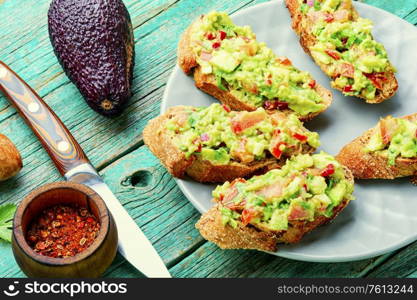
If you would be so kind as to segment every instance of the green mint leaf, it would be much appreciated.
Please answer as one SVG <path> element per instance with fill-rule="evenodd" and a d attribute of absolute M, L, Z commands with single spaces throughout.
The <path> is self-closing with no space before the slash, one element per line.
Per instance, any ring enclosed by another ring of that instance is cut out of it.
<path fill-rule="evenodd" d="M 16 205 L 11 203 L 7 203 L 0 206 L 0 239 L 2 239 L 8 242 L 11 242 L 12 228 L 12 223 L 14 214 L 16 210 Z"/>

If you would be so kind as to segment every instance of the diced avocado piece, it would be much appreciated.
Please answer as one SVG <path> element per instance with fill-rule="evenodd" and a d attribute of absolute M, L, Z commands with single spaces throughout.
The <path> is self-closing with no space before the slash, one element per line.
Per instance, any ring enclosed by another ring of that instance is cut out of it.
<path fill-rule="evenodd" d="M 273 212 L 270 220 L 267 226 L 273 230 L 284 230 L 288 229 L 288 222 L 287 211 L 282 209 L 278 209 Z"/>
<path fill-rule="evenodd" d="M 327 192 L 328 195 L 332 201 L 333 205 L 336 206 L 342 201 L 345 196 L 346 192 L 346 182 L 344 181 L 340 181 L 342 182 L 337 183 L 332 189 Z"/>
<path fill-rule="evenodd" d="M 376 151 L 384 149 L 385 145 L 384 145 L 378 126 L 377 131 L 377 132 L 372 135 L 365 149 L 366 152 L 369 152 Z"/>
<path fill-rule="evenodd" d="M 313 176 L 315 177 L 311 177 L 307 182 L 308 190 L 312 192 L 312 193 L 316 195 L 323 194 L 325 191 L 327 187 L 327 185 L 324 177 L 318 176 Z"/>
<path fill-rule="evenodd" d="M 226 226 L 228 223 L 231 227 L 235 228 L 237 227 L 237 223 L 235 219 L 238 217 L 238 214 L 227 208 L 223 207 L 221 207 L 220 210 L 222 217 L 222 222 L 223 226 Z"/>
<path fill-rule="evenodd" d="M 232 54 L 222 50 L 218 50 L 220 51 L 214 52 L 211 62 L 212 64 L 222 71 L 229 73 L 235 70 L 238 65 L 239 65 L 239 61 L 238 60 L 234 58 Z"/>
<path fill-rule="evenodd" d="M 201 153 L 203 160 L 207 160 L 209 161 L 215 165 L 223 165 L 228 164 L 230 160 L 230 156 L 224 148 L 221 148 L 217 150 L 215 150 L 207 148 L 203 148 L 201 152 Z"/>

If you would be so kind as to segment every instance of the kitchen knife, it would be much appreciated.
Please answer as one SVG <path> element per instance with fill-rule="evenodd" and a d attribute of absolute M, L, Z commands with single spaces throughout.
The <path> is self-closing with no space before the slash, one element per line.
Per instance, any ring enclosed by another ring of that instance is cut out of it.
<path fill-rule="evenodd" d="M 119 246 L 118 244 L 120 254 L 147 277 L 171 277 L 166 267 L 151 243 L 137 225 L 98 174 L 79 145 L 66 127 L 44 101 L 15 73 L 5 64 L 0 61 L 0 89 L 14 106 L 39 139 L 60 172 L 67 180 L 84 184 L 96 191 L 99 196 L 103 199 L 114 218 L 118 230 Z"/>

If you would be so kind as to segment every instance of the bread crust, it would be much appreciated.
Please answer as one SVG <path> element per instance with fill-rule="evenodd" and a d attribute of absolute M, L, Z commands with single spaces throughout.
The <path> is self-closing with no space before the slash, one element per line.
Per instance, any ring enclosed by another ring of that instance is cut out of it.
<path fill-rule="evenodd" d="M 310 47 L 316 44 L 317 40 L 311 33 L 311 28 L 314 24 L 307 19 L 305 21 L 300 9 L 299 4 L 297 0 L 285 0 L 286 4 L 291 16 L 293 29 L 300 37 L 300 44 L 306 53 L 311 56 Z M 398 88 L 398 83 L 393 71 L 389 71 L 384 74 L 387 80 L 382 85 L 382 89 L 378 89 L 374 99 L 367 99 L 361 96 L 355 96 L 364 99 L 366 102 L 371 104 L 380 103 L 392 97 L 396 92 Z M 344 3 L 346 10 L 350 11 L 349 19 L 353 21 L 357 20 L 359 16 L 351 1 Z M 315 62 L 327 75 L 327 70 L 329 66 Z M 342 88 L 333 86 L 336 90 L 342 91 Z"/>
<path fill-rule="evenodd" d="M 341 152 L 335 157 L 338 161 L 349 168 L 352 172 L 355 178 L 362 179 L 395 179 L 395 178 L 412 176 L 417 174 L 417 158 L 407 158 L 397 157 L 394 167 L 388 164 L 388 157 L 385 155 L 381 155 L 377 152 L 365 152 L 364 149 L 371 137 L 379 127 L 375 126 L 374 128 L 367 130 L 364 134 L 342 148 Z M 417 114 L 413 114 L 401 118 L 416 122 L 417 120 Z"/>
<path fill-rule="evenodd" d="M 22 169 L 23 165 L 20 153 L 12 142 L 5 136 L 0 133 L 0 181 L 6 180 L 14 176 Z"/>
<path fill-rule="evenodd" d="M 175 177 L 182 178 L 186 175 L 199 182 L 216 183 L 221 183 L 227 181 L 231 181 L 236 178 L 243 177 L 247 177 L 252 175 L 264 173 L 271 169 L 278 168 L 285 163 L 285 159 L 277 160 L 272 158 L 246 164 L 237 162 L 232 162 L 227 165 L 212 165 L 209 161 L 203 160 L 199 157 L 193 156 L 187 159 L 182 151 L 177 148 L 173 142 L 171 137 L 163 125 L 171 118 L 184 110 L 187 106 L 177 106 L 171 108 L 164 114 L 154 119 L 149 121 L 143 132 L 144 141 L 154 155 L 159 158 L 162 163 L 171 174 Z M 307 145 L 303 149 L 302 153 L 312 153 L 315 149 Z"/>
<path fill-rule="evenodd" d="M 185 73 L 189 75 L 193 73 L 196 87 L 217 99 L 222 103 L 228 105 L 232 110 L 245 111 L 253 111 L 257 109 L 255 106 L 248 104 L 234 96 L 229 91 L 225 91 L 217 87 L 216 80 L 212 74 L 203 74 L 201 68 L 198 64 L 191 47 L 191 34 L 193 26 L 198 25 L 199 19 L 198 19 L 189 26 L 182 35 L 178 47 L 177 55 L 178 57 L 178 63 L 180 67 Z M 323 99 L 324 107 L 322 111 L 311 113 L 305 116 L 300 116 L 299 120 L 306 121 L 310 120 L 326 110 L 332 104 L 332 96 L 331 92 L 316 82 L 315 90 Z M 287 114 L 293 113 L 293 111 L 289 109 L 281 111 Z"/>
<path fill-rule="evenodd" d="M 288 244 L 298 243 L 304 235 L 318 227 L 328 223 L 336 217 L 348 204 L 350 200 L 344 199 L 338 206 L 333 209 L 333 215 L 330 217 L 320 216 L 311 221 L 289 221 L 289 225 L 288 230 L 274 232 L 258 229 L 251 225 L 245 226 L 238 220 L 236 228 L 222 224 L 222 217 L 218 205 L 212 208 L 201 216 L 200 220 L 197 222 L 196 227 L 204 238 L 214 243 L 223 249 L 255 249 L 263 251 L 277 251 L 277 244 L 281 243 Z M 353 182 L 353 176 L 349 169 L 345 168 L 345 172 L 349 181 Z"/>

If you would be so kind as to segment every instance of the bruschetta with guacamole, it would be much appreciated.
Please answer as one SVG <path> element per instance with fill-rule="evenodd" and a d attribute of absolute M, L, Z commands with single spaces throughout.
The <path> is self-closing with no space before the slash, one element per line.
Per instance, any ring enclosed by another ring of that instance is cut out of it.
<path fill-rule="evenodd" d="M 353 6 L 351 0 L 285 0 L 291 16 L 293 28 L 300 37 L 300 42 L 306 53 L 308 53 L 327 75 L 332 79 L 331 83 L 332 87 L 341 91 L 348 96 L 355 96 L 363 99 L 368 103 L 379 103 L 392 97 L 398 89 L 398 84 L 394 74 L 395 70 L 388 58 L 387 52 L 382 44 L 375 41 L 372 35 L 373 24 L 369 19 L 361 18 Z"/>
<path fill-rule="evenodd" d="M 293 157 L 280 169 L 274 169 L 263 175 L 253 177 L 247 180 L 240 178 L 217 187 L 213 193 L 214 200 L 217 204 L 200 218 L 196 226 L 204 238 L 216 244 L 223 249 L 256 249 L 266 251 L 277 251 L 277 243 L 298 243 L 305 234 L 335 218 L 353 198 L 354 181 L 351 172 L 332 156 L 323 152 L 315 155 L 303 154 Z"/>
<path fill-rule="evenodd" d="M 417 176 L 417 114 L 414 114 L 400 118 L 389 116 L 381 119 L 375 127 L 365 132 L 362 136 L 357 138 L 342 149 L 336 158 L 351 170 L 355 178 L 362 179 L 392 179 L 400 177 Z"/>
<path fill-rule="evenodd" d="M 296 69 L 288 58 L 278 56 L 264 43 L 259 42 L 249 26 L 236 26 L 226 13 L 213 11 L 198 18 L 183 34 L 178 47 L 178 64 L 186 74 L 194 74 L 195 83 L 198 88 L 211 95 L 234 110 L 243 111 L 253 111 L 260 107 L 270 111 L 280 111 L 286 113 L 294 113 L 302 120 L 308 120 L 327 109 L 331 105 L 332 97 L 330 92 L 318 84 L 310 74 Z"/>
<path fill-rule="evenodd" d="M 262 173 L 270 169 L 283 165 L 286 159 L 293 155 L 313 152 L 320 145 L 319 135 L 306 129 L 294 113 L 289 115 L 278 111 L 271 112 L 261 108 L 251 112 L 243 111 L 239 112 L 230 110 L 228 106 L 215 103 L 207 107 L 178 106 L 171 108 L 164 114 L 150 121 L 143 131 L 144 142 L 161 161 L 173 176 L 181 178 L 186 174 L 195 180 L 201 182 L 223 182 L 240 177 L 246 177 L 257 173 Z"/>

